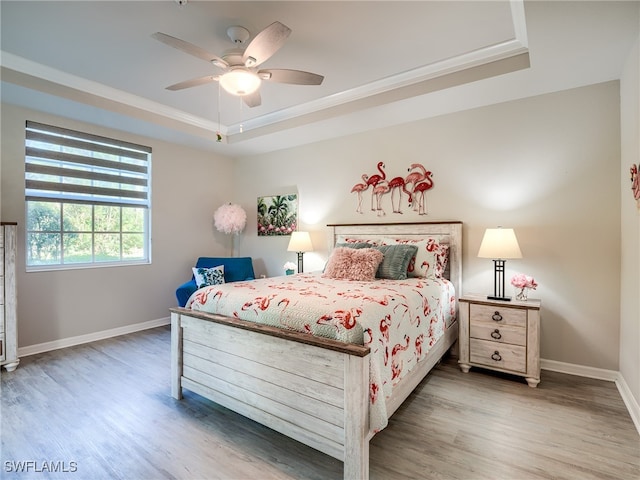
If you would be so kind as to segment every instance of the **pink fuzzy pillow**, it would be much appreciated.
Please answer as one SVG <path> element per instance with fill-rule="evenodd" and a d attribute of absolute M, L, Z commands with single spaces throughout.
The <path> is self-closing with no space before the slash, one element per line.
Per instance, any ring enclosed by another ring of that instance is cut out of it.
<path fill-rule="evenodd" d="M 346 280 L 365 281 L 374 281 L 376 272 L 384 256 L 382 252 L 376 249 L 370 248 L 356 249 L 345 247 L 336 247 L 333 251 L 327 263 L 323 277 Z"/>

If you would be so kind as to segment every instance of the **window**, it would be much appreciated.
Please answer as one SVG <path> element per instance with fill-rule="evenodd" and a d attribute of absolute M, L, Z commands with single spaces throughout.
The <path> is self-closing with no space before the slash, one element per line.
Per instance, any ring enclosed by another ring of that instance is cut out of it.
<path fill-rule="evenodd" d="M 151 148 L 130 143 L 43 124 L 27 121 L 25 150 L 26 248 L 26 270 L 35 270 L 138 263 L 148 263 L 150 259 L 150 174 Z"/>

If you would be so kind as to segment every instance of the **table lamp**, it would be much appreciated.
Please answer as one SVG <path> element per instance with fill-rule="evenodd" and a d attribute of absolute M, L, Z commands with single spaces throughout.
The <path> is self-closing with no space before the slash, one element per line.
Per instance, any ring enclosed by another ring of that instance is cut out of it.
<path fill-rule="evenodd" d="M 494 296 L 487 296 L 488 299 L 510 301 L 512 297 L 508 297 L 504 295 L 505 284 L 504 276 L 505 270 L 505 260 L 512 258 L 522 258 L 522 254 L 518 244 L 514 229 L 498 227 L 499 228 L 489 228 L 485 231 L 478 254 L 479 258 L 491 258 L 494 262 Z"/>
<path fill-rule="evenodd" d="M 309 232 L 295 231 L 297 232 L 292 232 L 289 244 L 287 250 L 290 251 L 297 252 L 298 264 L 298 273 L 303 273 L 303 256 L 304 252 L 308 252 L 313 251 L 313 247 L 310 236 Z"/>

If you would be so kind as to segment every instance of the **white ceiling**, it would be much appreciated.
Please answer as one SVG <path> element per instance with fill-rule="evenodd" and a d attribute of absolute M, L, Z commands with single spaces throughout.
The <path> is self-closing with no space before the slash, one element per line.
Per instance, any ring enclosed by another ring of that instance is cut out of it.
<path fill-rule="evenodd" d="M 330 1 L 232 2 L 192 1 L 181 7 L 174 1 L 1 1 L 1 29 L 2 101 L 65 115 L 80 120 L 208 149 L 232 156 L 259 153 L 503 101 L 617 79 L 639 31 L 639 1 L 610 2 L 506 1 Z M 321 87 L 262 83 L 262 105 L 251 109 L 223 91 L 218 105 L 218 83 L 169 92 L 164 87 L 185 80 L 219 72 L 212 65 L 158 42 L 150 36 L 157 30 L 193 43 L 219 56 L 234 46 L 225 34 L 228 26 L 243 25 L 254 35 L 277 19 L 293 30 L 286 44 L 260 67 L 308 70 L 326 76 Z M 226 136 L 221 144 L 214 140 L 217 129 Z"/>

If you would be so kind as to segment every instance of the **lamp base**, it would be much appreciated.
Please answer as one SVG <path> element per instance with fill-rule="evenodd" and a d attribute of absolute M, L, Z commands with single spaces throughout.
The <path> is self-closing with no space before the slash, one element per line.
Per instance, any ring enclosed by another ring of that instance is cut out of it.
<path fill-rule="evenodd" d="M 303 256 L 304 252 L 297 252 L 298 266 L 298 273 L 303 273 Z"/>
<path fill-rule="evenodd" d="M 493 300 L 510 301 L 511 301 L 511 297 L 506 297 L 492 296 L 490 295 L 486 297 L 488 298 L 486 299 Z"/>

